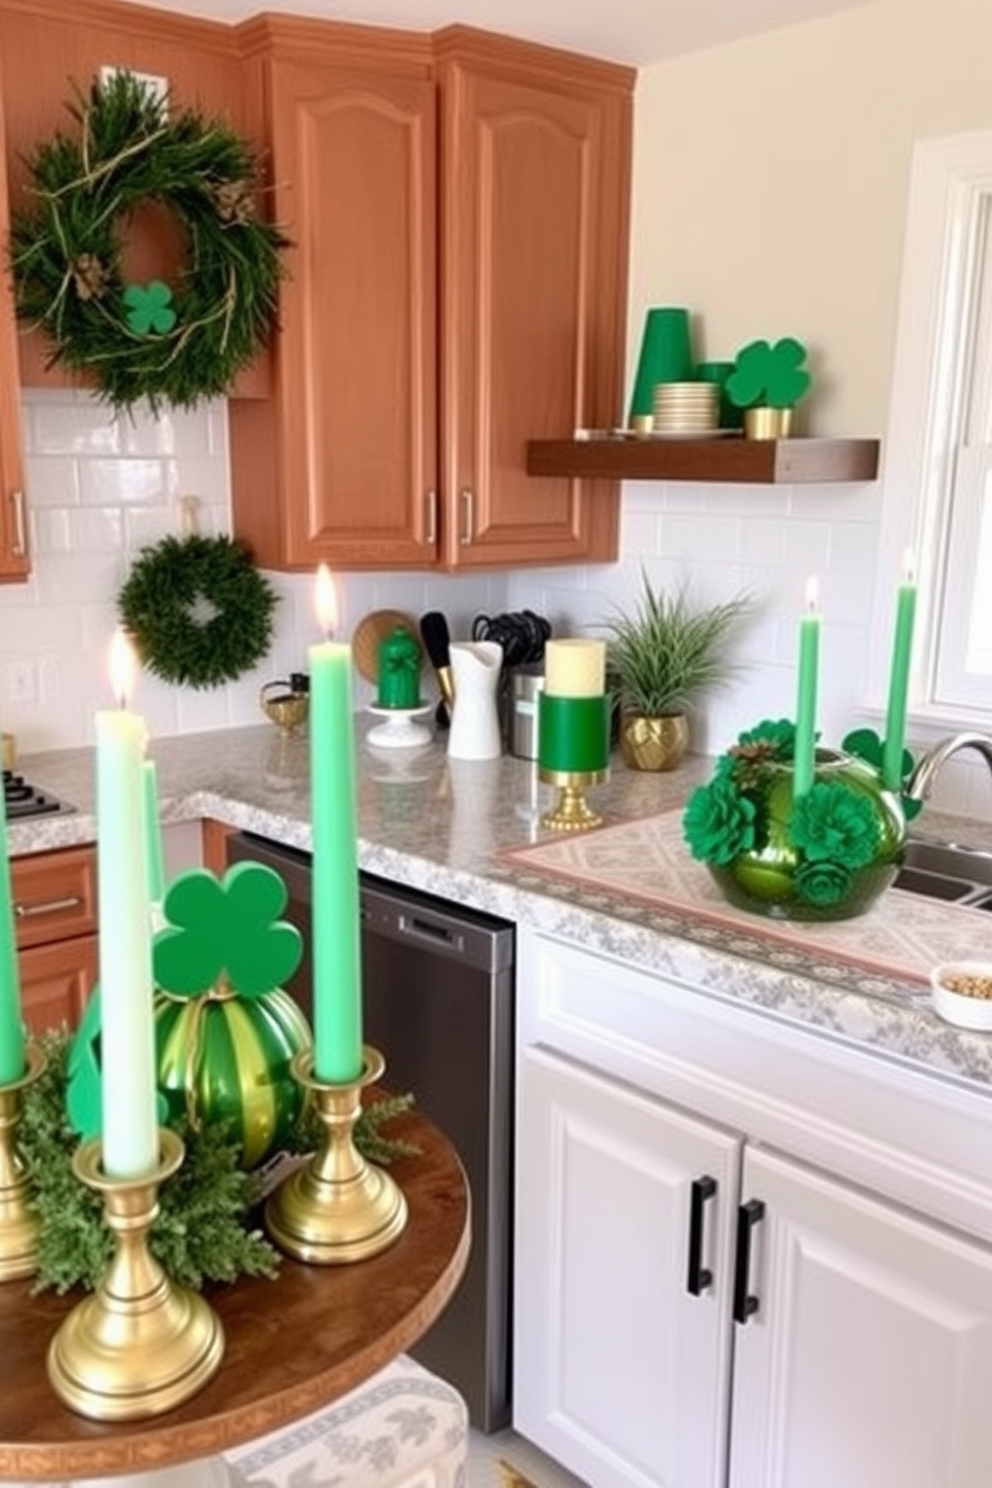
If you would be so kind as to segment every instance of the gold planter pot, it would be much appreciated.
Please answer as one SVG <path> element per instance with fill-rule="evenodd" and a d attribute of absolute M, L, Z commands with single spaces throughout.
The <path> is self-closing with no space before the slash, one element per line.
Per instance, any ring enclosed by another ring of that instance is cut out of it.
<path fill-rule="evenodd" d="M 689 740 L 689 729 L 687 717 L 681 714 L 650 717 L 629 713 L 622 718 L 619 741 L 622 758 L 628 767 L 646 771 L 665 771 L 677 768 L 686 752 Z"/>
<path fill-rule="evenodd" d="M 758 406 L 744 410 L 744 436 L 751 439 L 783 439 L 789 437 L 792 426 L 793 409 L 789 407 L 782 408 L 766 406 Z"/>

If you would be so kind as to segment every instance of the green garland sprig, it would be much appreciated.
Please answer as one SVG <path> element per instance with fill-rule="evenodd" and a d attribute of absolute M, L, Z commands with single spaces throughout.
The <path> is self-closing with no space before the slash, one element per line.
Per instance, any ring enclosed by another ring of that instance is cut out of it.
<path fill-rule="evenodd" d="M 229 537 L 206 537 L 195 534 L 185 537 L 170 536 L 141 550 L 117 599 L 121 621 L 133 637 L 144 665 L 163 680 L 205 690 L 236 678 L 264 657 L 271 643 L 277 597 L 268 580 L 252 564 L 243 546 Z M 201 605 L 207 611 L 202 619 L 197 611 Z"/>
<path fill-rule="evenodd" d="M 158 1213 L 148 1239 L 153 1254 L 173 1280 L 200 1291 L 206 1282 L 232 1282 L 242 1275 L 276 1277 L 280 1257 L 255 1224 L 253 1214 L 262 1194 L 262 1174 L 245 1172 L 239 1165 L 240 1145 L 218 1123 L 195 1130 L 185 1124 L 180 1130 L 186 1153 L 180 1171 L 160 1188 Z M 47 1061 L 42 1073 L 26 1092 L 17 1141 L 40 1224 L 38 1267 L 33 1289 L 64 1292 L 76 1286 L 92 1290 L 102 1279 L 113 1253 L 113 1237 L 104 1221 L 100 1198 L 76 1179 L 71 1160 L 80 1139 L 65 1115 L 71 1033 L 53 1029 L 39 1040 Z M 355 1145 L 365 1158 L 380 1165 L 421 1152 L 415 1144 L 388 1137 L 381 1128 L 414 1105 L 410 1094 L 378 1100 L 364 1109 L 355 1127 Z M 291 1153 L 312 1152 L 320 1133 L 319 1122 L 307 1106 L 289 1143 Z"/>
<path fill-rule="evenodd" d="M 249 145 L 224 123 L 187 110 L 171 114 L 135 75 L 121 70 L 65 105 L 78 127 L 74 138 L 60 132 L 36 149 L 28 161 L 34 199 L 14 215 L 9 249 L 18 317 L 45 330 L 53 346 L 51 360 L 89 377 L 117 411 L 146 398 L 156 412 L 162 403 L 185 408 L 228 391 L 237 373 L 256 357 L 274 330 L 279 283 L 284 271 L 280 255 L 290 241 L 256 212 L 258 166 Z M 121 228 L 136 210 L 149 203 L 164 207 L 180 228 L 185 256 L 173 284 L 127 282 Z"/>

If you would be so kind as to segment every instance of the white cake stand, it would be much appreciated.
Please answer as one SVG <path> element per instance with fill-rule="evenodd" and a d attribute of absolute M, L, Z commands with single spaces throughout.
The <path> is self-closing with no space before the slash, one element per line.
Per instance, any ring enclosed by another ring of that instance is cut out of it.
<path fill-rule="evenodd" d="M 414 720 L 425 716 L 432 711 L 433 705 L 429 703 L 422 703 L 413 709 L 386 708 L 373 704 L 366 705 L 369 713 L 383 720 L 369 731 L 366 739 L 369 744 L 383 748 L 406 748 L 420 746 L 431 742 L 431 731 Z"/>

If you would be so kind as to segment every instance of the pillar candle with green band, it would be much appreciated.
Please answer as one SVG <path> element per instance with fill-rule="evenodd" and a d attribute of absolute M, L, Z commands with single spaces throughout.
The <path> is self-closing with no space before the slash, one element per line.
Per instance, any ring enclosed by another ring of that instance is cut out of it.
<path fill-rule="evenodd" d="M 610 731 L 609 702 L 607 697 L 571 697 L 549 696 L 546 690 L 538 696 L 538 716 L 539 764 L 541 768 L 558 772 L 592 772 L 605 769 L 609 761 Z"/>

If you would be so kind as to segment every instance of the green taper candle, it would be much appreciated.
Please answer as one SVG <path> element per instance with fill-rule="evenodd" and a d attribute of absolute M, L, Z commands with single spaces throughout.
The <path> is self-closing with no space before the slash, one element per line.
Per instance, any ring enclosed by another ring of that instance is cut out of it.
<path fill-rule="evenodd" d="M 356 785 L 352 707 L 352 672 L 351 647 L 328 639 L 309 648 L 310 688 L 310 773 L 313 849 L 312 948 L 313 960 L 314 1076 L 322 1082 L 343 1083 L 355 1080 L 362 1072 L 362 1017 Z M 325 564 L 320 566 L 317 577 L 317 617 L 329 638 L 333 635 L 337 614 L 333 580 Z"/>
<path fill-rule="evenodd" d="M 882 773 L 883 783 L 888 789 L 899 792 L 901 787 L 912 646 L 916 601 L 916 587 L 914 582 L 912 556 L 907 553 L 905 578 L 898 591 L 895 627 L 883 751 Z"/>
<path fill-rule="evenodd" d="M 0 793 L 0 1085 L 21 1079 L 25 1071 L 25 1055 L 18 966 L 7 839 L 6 810 L 2 793 Z"/>
<path fill-rule="evenodd" d="M 143 762 L 143 796 L 145 815 L 145 836 L 147 863 L 149 899 L 152 904 L 161 904 L 165 890 L 165 877 L 162 836 L 160 822 L 156 764 L 151 759 Z"/>
<path fill-rule="evenodd" d="M 810 577 L 806 590 L 806 611 L 800 620 L 797 703 L 794 755 L 793 799 L 798 800 L 807 794 L 814 780 L 816 741 L 816 724 L 820 618 L 817 610 L 818 594 L 817 579 Z"/>

